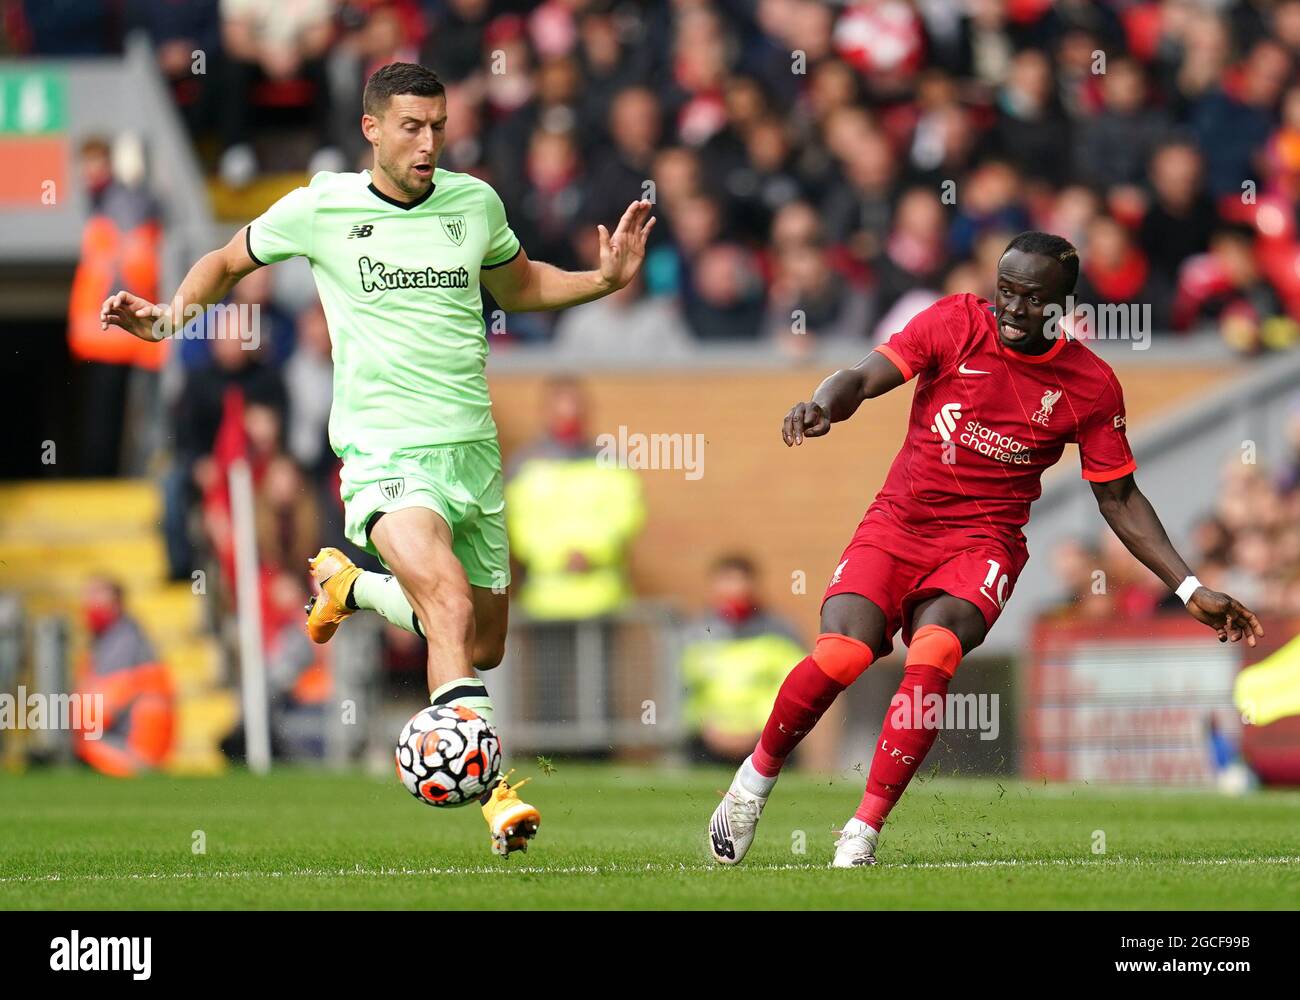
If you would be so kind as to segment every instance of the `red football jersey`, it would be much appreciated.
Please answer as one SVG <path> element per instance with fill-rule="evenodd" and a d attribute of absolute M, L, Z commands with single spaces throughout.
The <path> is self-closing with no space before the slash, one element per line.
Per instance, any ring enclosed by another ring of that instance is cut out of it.
<path fill-rule="evenodd" d="M 1121 388 L 1110 366 L 1078 340 L 1059 338 L 1046 353 L 1032 358 L 1001 346 L 993 305 L 973 294 L 944 297 L 875 349 L 896 365 L 907 380 L 918 376 L 906 438 L 872 507 L 884 507 L 907 524 L 962 529 L 983 525 L 1021 539 L 1031 503 L 1041 495 L 1041 474 L 1059 460 L 1067 442 L 1079 443 L 1083 478 L 1100 483 L 1122 477 L 1137 468 L 1125 432 L 1125 409 Z"/>

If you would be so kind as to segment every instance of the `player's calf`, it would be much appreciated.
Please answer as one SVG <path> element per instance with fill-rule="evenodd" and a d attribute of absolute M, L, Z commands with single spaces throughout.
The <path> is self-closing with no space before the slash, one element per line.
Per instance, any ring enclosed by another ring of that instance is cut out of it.
<path fill-rule="evenodd" d="M 933 745 L 939 730 L 924 713 L 896 712 L 891 709 L 886 714 L 873 758 L 863 799 L 853 818 L 844 828 L 853 834 L 837 843 L 835 867 L 845 867 L 874 863 L 877 838 L 887 816 L 899 800 Z M 944 626 L 929 624 L 916 629 L 908 651 L 903 679 L 891 705 L 933 704 L 933 698 L 945 699 L 950 681 L 962 655 L 962 645 L 956 634 Z"/>
<path fill-rule="evenodd" d="M 504 660 L 505 646 L 504 637 L 483 640 L 476 638 L 473 649 L 473 664 L 476 670 L 488 670 L 496 668 Z"/>
<path fill-rule="evenodd" d="M 830 706 L 841 691 L 850 685 L 873 661 L 874 655 L 870 647 L 860 640 L 836 633 L 824 633 L 818 637 L 813 653 L 795 666 L 782 685 L 752 758 L 754 768 L 761 774 L 774 779 L 779 773 L 784 761 Z"/>

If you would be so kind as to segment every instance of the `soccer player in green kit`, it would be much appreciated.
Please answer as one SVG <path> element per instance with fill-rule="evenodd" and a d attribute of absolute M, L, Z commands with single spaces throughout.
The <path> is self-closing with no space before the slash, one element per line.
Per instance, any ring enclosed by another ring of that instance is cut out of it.
<path fill-rule="evenodd" d="M 447 117 L 444 87 L 433 72 L 417 64 L 394 63 L 375 71 L 365 87 L 361 128 L 374 150 L 373 168 L 359 173 L 316 173 L 309 185 L 292 191 L 189 271 L 168 308 L 121 290 L 103 303 L 101 321 L 153 342 L 171 335 L 199 308 L 219 303 L 243 276 L 258 267 L 299 255 L 308 258 L 326 315 L 333 345 L 334 393 L 330 422 L 330 443 L 343 461 L 341 487 L 348 539 L 380 557 L 393 575 L 363 572 L 336 548 L 323 548 L 309 563 L 320 590 L 307 611 L 311 639 L 323 643 L 357 609 L 372 609 L 397 626 L 424 635 L 428 644 L 427 678 L 432 703 L 477 713 L 492 724 L 491 699 L 473 670 L 495 668 L 503 656 L 507 622 L 509 574 L 500 452 L 484 373 L 487 349 L 479 283 L 509 312 L 558 309 L 599 298 L 626 285 L 641 267 L 653 220 L 649 201 L 632 201 L 613 233 L 599 225 L 600 267 L 589 272 L 569 272 L 529 259 L 508 224 L 499 195 L 478 178 L 437 168 Z M 503 778 L 483 799 L 494 850 L 501 854 L 526 847 L 541 818 Z"/>

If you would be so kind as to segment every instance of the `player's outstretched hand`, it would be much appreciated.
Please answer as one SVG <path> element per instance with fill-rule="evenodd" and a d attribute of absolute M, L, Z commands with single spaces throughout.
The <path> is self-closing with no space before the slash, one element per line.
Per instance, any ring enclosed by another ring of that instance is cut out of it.
<path fill-rule="evenodd" d="M 611 237 L 605 225 L 598 225 L 600 244 L 600 270 L 602 277 L 615 289 L 624 287 L 634 277 L 644 261 L 647 238 L 656 221 L 650 216 L 653 206 L 648 200 L 639 200 L 629 204 Z"/>
<path fill-rule="evenodd" d="M 119 291 L 105 300 L 101 307 L 101 329 L 106 329 L 112 324 L 143 340 L 154 342 L 160 339 L 155 323 L 163 314 L 162 307 L 126 291 Z"/>
<path fill-rule="evenodd" d="M 1231 596 L 1201 586 L 1194 591 L 1187 605 L 1189 612 L 1200 622 L 1215 629 L 1221 642 L 1236 642 L 1244 637 L 1250 647 L 1256 646 L 1256 639 L 1264 637 L 1264 631 L 1255 614 Z"/>
<path fill-rule="evenodd" d="M 782 428 L 782 437 L 787 446 L 801 445 L 805 437 L 816 437 L 826 435 L 832 426 L 829 417 L 819 404 L 812 402 L 802 402 L 795 405 L 786 416 Z"/>

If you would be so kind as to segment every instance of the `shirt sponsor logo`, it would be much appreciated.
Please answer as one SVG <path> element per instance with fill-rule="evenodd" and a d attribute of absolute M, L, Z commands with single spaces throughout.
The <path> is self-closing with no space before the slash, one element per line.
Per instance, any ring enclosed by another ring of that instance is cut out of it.
<path fill-rule="evenodd" d="M 952 434 L 961 418 L 961 403 L 949 403 L 943 405 L 935 415 L 930 428 L 932 432 L 938 433 L 945 442 L 951 440 Z"/>
<path fill-rule="evenodd" d="M 1039 411 L 1031 416 L 1032 421 L 1043 426 L 1047 426 L 1055 404 L 1059 401 L 1063 394 L 1063 390 L 1059 388 L 1055 391 L 1049 390 L 1044 392 Z"/>
<path fill-rule="evenodd" d="M 968 419 L 958 435 L 958 425 L 962 420 L 961 403 L 950 403 L 942 405 L 929 429 L 939 435 L 945 443 L 955 438 L 963 445 L 980 454 L 1011 464 L 1031 464 L 1033 454 L 1026 445 L 1010 435 L 1004 434 L 973 419 Z"/>
<path fill-rule="evenodd" d="M 970 420 L 965 427 L 959 439 L 961 443 L 978 453 L 1008 464 L 1030 464 L 1032 460 L 1032 453 L 1026 445 L 1010 435 L 1003 434 L 975 420 Z"/>
<path fill-rule="evenodd" d="M 468 288 L 470 284 L 469 273 L 465 267 L 439 270 L 429 266 L 422 269 L 391 268 L 381 262 L 373 262 L 363 255 L 358 261 L 363 292 L 370 292 L 412 288 Z"/>
<path fill-rule="evenodd" d="M 1115 415 L 1113 419 L 1113 427 L 1118 430 L 1126 428 L 1126 419 L 1124 415 Z"/>

